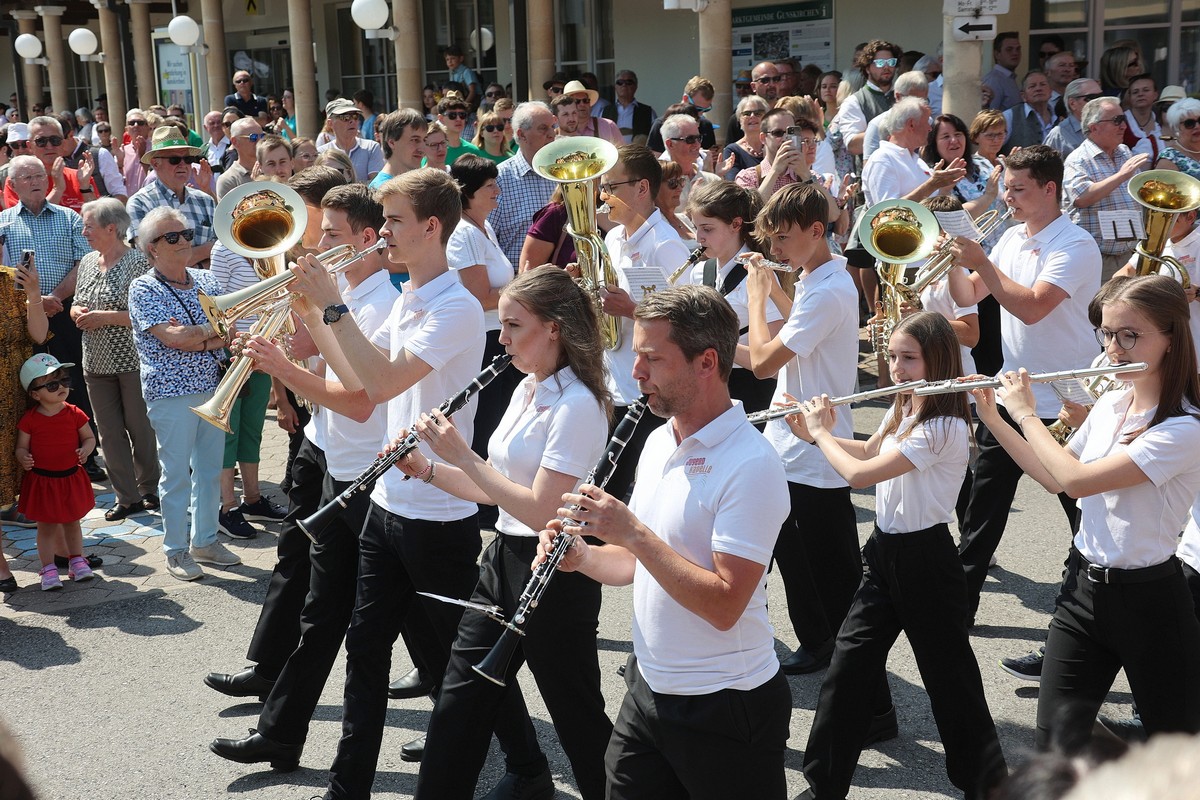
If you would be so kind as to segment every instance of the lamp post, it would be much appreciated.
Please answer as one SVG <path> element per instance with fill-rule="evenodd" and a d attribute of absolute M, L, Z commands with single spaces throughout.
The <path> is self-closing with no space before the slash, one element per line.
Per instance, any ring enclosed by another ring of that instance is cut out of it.
<path fill-rule="evenodd" d="M 42 45 L 41 41 L 36 35 L 27 33 L 18 36 L 14 42 L 14 46 L 18 54 L 24 59 L 25 63 L 29 64 L 45 66 L 49 64 L 49 60 L 45 57 L 41 57 L 42 49 Z"/>

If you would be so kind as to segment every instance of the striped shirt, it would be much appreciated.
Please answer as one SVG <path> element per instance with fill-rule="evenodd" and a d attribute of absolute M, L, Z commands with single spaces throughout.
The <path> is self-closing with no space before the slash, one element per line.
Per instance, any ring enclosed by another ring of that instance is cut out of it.
<path fill-rule="evenodd" d="M 1096 241 L 1103 255 L 1130 254 L 1136 243 L 1136 237 L 1123 239 L 1103 238 L 1099 217 L 1100 211 L 1120 211 L 1131 212 L 1136 216 L 1141 216 L 1141 208 L 1126 189 L 1126 183 L 1117 187 L 1106 197 L 1085 208 L 1075 206 L 1075 200 L 1095 183 L 1115 175 L 1133 154 L 1125 144 L 1119 145 L 1111 158 L 1089 139 L 1085 139 L 1064 161 L 1063 198 L 1062 203 L 1063 211 L 1069 215 L 1071 221 L 1085 229 Z"/>
<path fill-rule="evenodd" d="M 184 199 L 181 203 L 176 194 L 160 180 L 156 180 L 128 198 L 127 210 L 132 220 L 130 231 L 130 240 L 135 239 L 140 222 L 150 210 L 162 206 L 174 208 L 180 211 L 185 218 L 187 225 L 195 230 L 194 246 L 204 245 L 215 239 L 214 222 L 216 204 L 212 197 L 191 187 L 184 187 Z"/>
<path fill-rule="evenodd" d="M 39 213 L 34 213 L 19 202 L 14 206 L 0 213 L 0 239 L 3 245 L 4 264 L 19 265 L 22 251 L 27 249 L 35 251 L 35 261 L 41 293 L 49 295 L 75 267 L 78 261 L 91 250 L 82 234 L 82 220 L 79 214 L 68 208 L 46 202 Z"/>
<path fill-rule="evenodd" d="M 500 246 L 515 270 L 520 271 L 520 253 L 534 214 L 548 203 L 555 188 L 554 182 L 537 174 L 519 150 L 511 158 L 498 166 L 497 184 L 501 192 L 498 207 L 492 211 L 487 220 L 493 228 Z"/>

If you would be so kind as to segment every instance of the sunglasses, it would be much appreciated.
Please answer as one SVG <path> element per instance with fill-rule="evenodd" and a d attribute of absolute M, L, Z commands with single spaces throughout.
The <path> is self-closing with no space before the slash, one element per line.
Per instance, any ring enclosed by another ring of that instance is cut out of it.
<path fill-rule="evenodd" d="M 764 84 L 771 83 L 777 83 L 783 81 L 783 76 L 776 75 L 774 76 L 765 76 L 753 78 L 753 82 Z"/>
<path fill-rule="evenodd" d="M 673 178 L 665 180 L 665 184 L 669 189 L 674 190 L 682 188 L 685 184 L 685 180 L 682 178 Z"/>
<path fill-rule="evenodd" d="M 766 134 L 770 136 L 778 139 L 784 137 L 787 133 L 787 129 L 776 129 L 772 130 L 765 131 Z"/>
<path fill-rule="evenodd" d="M 485 97 L 492 98 L 502 98 L 506 95 L 502 92 L 485 92 Z"/>
<path fill-rule="evenodd" d="M 1200 123 L 1200 119 L 1194 118 L 1191 118 L 1180 121 L 1180 125 L 1187 130 L 1193 130 Z"/>
<path fill-rule="evenodd" d="M 464 120 L 468 118 L 468 113 L 464 111 L 450 111 L 445 114 L 447 119 L 456 120 Z"/>
<path fill-rule="evenodd" d="M 199 163 L 201 158 L 197 156 L 160 156 L 159 158 L 166 161 L 172 166 L 176 166 L 181 163 L 194 164 Z"/>
<path fill-rule="evenodd" d="M 162 234 L 151 241 L 151 244 L 154 244 L 161 240 L 165 239 L 168 244 L 173 245 L 178 243 L 181 236 L 188 242 L 192 242 L 195 235 L 195 230 L 190 228 L 180 231 L 173 231 Z"/>
<path fill-rule="evenodd" d="M 490 124 L 482 126 L 482 130 L 486 132 L 503 132 L 505 125 L 496 125 Z"/>
<path fill-rule="evenodd" d="M 149 123 L 145 120 L 131 120 L 127 121 L 127 125 L 132 127 L 147 126 Z"/>
<path fill-rule="evenodd" d="M 1115 125 L 1119 126 L 1123 126 L 1129 123 L 1124 115 L 1120 115 L 1115 117 L 1098 120 L 1098 122 L 1110 122 Z"/>
<path fill-rule="evenodd" d="M 10 142 L 8 145 L 11 149 L 18 150 L 22 150 L 27 149 L 29 142 L 26 140 Z"/>
<path fill-rule="evenodd" d="M 56 147 L 61 146 L 64 140 L 62 136 L 52 135 L 50 136 L 44 136 L 35 138 L 32 141 L 36 146 L 41 147 L 51 146 Z"/>
<path fill-rule="evenodd" d="M 71 381 L 68 377 L 63 379 L 51 381 L 40 385 L 35 386 L 31 385 L 28 390 L 31 392 L 38 391 L 43 389 L 52 392 L 58 391 L 61 388 L 71 389 Z"/>
<path fill-rule="evenodd" d="M 741 112 L 741 117 L 763 117 L 766 112 L 762 110 L 749 110 Z"/>
<path fill-rule="evenodd" d="M 552 94 L 561 94 L 565 88 L 563 86 L 551 86 L 547 91 Z"/>
<path fill-rule="evenodd" d="M 248 78 L 244 78 L 240 79 L 235 79 L 233 83 L 238 85 L 243 84 L 249 83 L 252 81 Z"/>
<path fill-rule="evenodd" d="M 360 119 L 360 115 L 356 112 L 346 112 L 348 113 L 338 114 L 333 116 L 333 119 L 344 122 L 357 121 Z"/>
<path fill-rule="evenodd" d="M 703 140 L 699 134 L 682 137 L 670 137 L 671 141 L 683 142 L 690 145 L 699 143 Z"/>
<path fill-rule="evenodd" d="M 97 127 L 96 130 L 97 133 L 111 133 L 112 129 L 109 127 Z"/>
<path fill-rule="evenodd" d="M 705 113 L 712 110 L 712 105 L 703 106 L 699 103 L 690 95 L 685 95 L 687 101 L 694 106 L 698 112 Z"/>
<path fill-rule="evenodd" d="M 877 68 L 894 67 L 898 65 L 898 58 L 887 58 L 889 59 L 876 58 L 871 63 Z"/>
<path fill-rule="evenodd" d="M 256 143 L 266 135 L 265 133 L 253 133 L 251 134 L 247 134 L 240 137 L 246 139 L 252 143 Z"/>
<path fill-rule="evenodd" d="M 619 79 L 615 81 L 615 86 L 638 86 L 637 81 L 632 80 L 628 79 Z"/>

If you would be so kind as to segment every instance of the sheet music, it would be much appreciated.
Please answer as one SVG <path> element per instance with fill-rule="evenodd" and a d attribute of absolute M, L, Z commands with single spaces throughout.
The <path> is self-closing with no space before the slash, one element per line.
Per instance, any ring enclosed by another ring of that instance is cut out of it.
<path fill-rule="evenodd" d="M 669 284 L 665 273 L 659 267 L 646 265 L 623 267 L 624 273 L 628 283 L 630 296 L 635 303 L 640 301 L 648 294 L 668 288 Z"/>
<path fill-rule="evenodd" d="M 948 236 L 961 236 L 976 241 L 982 240 L 982 234 L 972 218 L 965 210 L 945 212 L 934 212 L 940 227 Z"/>
<path fill-rule="evenodd" d="M 1145 238 L 1142 214 L 1139 210 L 1127 209 L 1123 210 L 1102 210 L 1097 212 L 1098 221 L 1103 239 L 1107 241 L 1117 240 L 1128 241 L 1140 240 Z"/>
<path fill-rule="evenodd" d="M 1068 400 L 1079 405 L 1090 406 L 1095 403 L 1095 398 L 1087 388 L 1087 382 L 1083 379 L 1072 378 L 1050 382 L 1050 387 L 1061 400 Z"/>

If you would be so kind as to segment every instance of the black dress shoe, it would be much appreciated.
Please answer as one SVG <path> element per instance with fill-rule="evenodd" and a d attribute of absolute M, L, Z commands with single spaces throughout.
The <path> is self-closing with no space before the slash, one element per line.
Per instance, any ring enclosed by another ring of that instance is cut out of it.
<path fill-rule="evenodd" d="M 234 674 L 210 673 L 204 678 L 204 684 L 217 691 L 232 697 L 246 697 L 255 696 L 264 701 L 274 685 L 274 681 L 270 681 L 257 675 L 254 667 L 248 667 Z"/>
<path fill-rule="evenodd" d="M 250 735 L 242 740 L 217 738 L 210 745 L 210 750 L 223 758 L 240 763 L 250 763 L 269 762 L 272 768 L 284 772 L 292 771 L 298 768 L 300 756 L 303 750 L 303 745 L 287 745 L 271 741 L 260 734 L 254 729 L 250 729 Z"/>
<path fill-rule="evenodd" d="M 416 739 L 405 744 L 401 748 L 401 760 L 407 762 L 419 762 L 422 760 L 426 742 L 426 738 L 424 735 Z"/>
<path fill-rule="evenodd" d="M 874 715 L 863 743 L 863 749 L 873 744 L 894 739 L 898 736 L 898 725 L 895 707 L 893 706 L 886 712 L 879 715 Z"/>
<path fill-rule="evenodd" d="M 94 483 L 105 481 L 108 476 L 107 472 L 94 461 L 89 461 L 84 465 L 85 471 L 90 481 Z"/>
<path fill-rule="evenodd" d="M 89 567 L 94 570 L 100 568 L 103 564 L 103 557 L 89 554 L 84 556 Z M 65 571 L 69 569 L 69 557 L 55 555 L 55 565 L 61 571 Z"/>
<path fill-rule="evenodd" d="M 788 675 L 808 674 L 826 668 L 830 663 L 834 647 L 834 640 L 832 638 L 816 648 L 812 648 L 802 645 L 790 656 L 781 662 L 781 670 Z"/>
<path fill-rule="evenodd" d="M 554 797 L 555 790 L 552 778 L 548 768 L 535 776 L 524 776 L 509 772 L 484 796 L 483 800 L 549 800 Z"/>
<path fill-rule="evenodd" d="M 388 697 L 394 699 L 410 699 L 428 695 L 434 690 L 434 684 L 432 680 L 423 680 L 418 669 L 414 668 L 408 673 L 390 684 L 388 690 Z"/>

